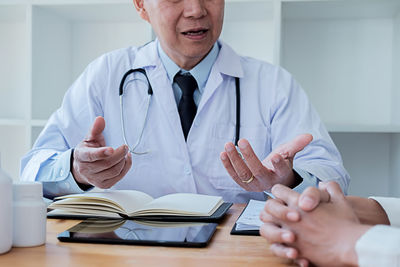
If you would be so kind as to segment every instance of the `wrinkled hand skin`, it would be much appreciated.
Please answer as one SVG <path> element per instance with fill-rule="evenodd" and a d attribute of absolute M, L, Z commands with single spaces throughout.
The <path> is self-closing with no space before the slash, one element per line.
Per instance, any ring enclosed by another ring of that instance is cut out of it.
<path fill-rule="evenodd" d="M 308 134 L 303 134 L 296 137 L 288 143 L 281 145 L 269 154 L 264 160 L 260 161 L 254 152 L 249 142 L 245 139 L 239 140 L 238 144 L 242 157 L 238 152 L 234 144 L 230 142 L 225 145 L 225 150 L 220 154 L 220 158 L 225 168 L 234 181 L 243 188 L 248 191 L 259 192 L 271 189 L 274 184 L 283 184 L 292 187 L 296 186 L 298 183 L 293 168 L 293 161 L 296 154 L 304 149 L 312 140 L 312 135 Z M 252 176 L 254 179 L 249 183 L 243 182 L 249 180 Z"/>
<path fill-rule="evenodd" d="M 86 138 L 75 147 L 73 155 L 72 168 L 72 175 L 79 185 L 90 185 L 105 189 L 105 188 L 109 188 L 123 178 L 132 166 L 132 157 L 127 146 L 126 145 L 122 145 L 116 149 L 106 146 L 103 134 L 105 126 L 105 120 L 101 117 L 97 117 L 94 122 Z"/>

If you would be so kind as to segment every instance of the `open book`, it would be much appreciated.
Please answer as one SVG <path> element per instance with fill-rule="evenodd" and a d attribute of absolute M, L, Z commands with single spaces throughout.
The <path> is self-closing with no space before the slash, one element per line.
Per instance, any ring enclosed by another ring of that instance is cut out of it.
<path fill-rule="evenodd" d="M 232 204 L 230 203 L 224 203 L 222 197 L 188 193 L 178 193 L 167 195 L 154 199 L 147 194 L 139 191 L 129 190 L 108 190 L 103 192 L 89 192 L 81 194 L 75 194 L 57 197 L 53 203 L 47 207 L 53 211 L 48 213 L 48 217 L 59 218 L 89 218 L 93 217 L 110 218 L 121 218 L 140 219 L 163 220 L 207 221 L 216 220 L 222 217 Z"/>

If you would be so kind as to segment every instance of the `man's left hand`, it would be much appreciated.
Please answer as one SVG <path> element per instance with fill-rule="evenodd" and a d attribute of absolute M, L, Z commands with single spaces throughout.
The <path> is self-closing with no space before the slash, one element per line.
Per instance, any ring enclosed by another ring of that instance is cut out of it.
<path fill-rule="evenodd" d="M 313 138 L 311 134 L 303 134 L 296 137 L 291 141 L 285 144 L 281 145 L 273 151 L 262 161 L 259 160 L 248 141 L 244 139 L 239 140 L 238 145 L 243 158 L 240 155 L 232 142 L 225 144 L 225 151 L 221 153 L 220 157 L 224 166 L 232 178 L 242 187 L 248 191 L 261 191 L 270 190 L 274 184 L 283 184 L 292 187 L 294 186 L 296 181 L 293 169 L 293 160 L 296 154 L 309 144 Z"/>

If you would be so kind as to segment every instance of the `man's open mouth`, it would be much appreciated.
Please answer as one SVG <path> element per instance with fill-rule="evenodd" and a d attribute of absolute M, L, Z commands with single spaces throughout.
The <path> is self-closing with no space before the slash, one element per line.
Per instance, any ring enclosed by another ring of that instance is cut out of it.
<path fill-rule="evenodd" d="M 200 29 L 198 30 L 193 30 L 182 32 L 182 34 L 190 36 L 195 36 L 204 34 L 209 30 L 207 29 Z"/>

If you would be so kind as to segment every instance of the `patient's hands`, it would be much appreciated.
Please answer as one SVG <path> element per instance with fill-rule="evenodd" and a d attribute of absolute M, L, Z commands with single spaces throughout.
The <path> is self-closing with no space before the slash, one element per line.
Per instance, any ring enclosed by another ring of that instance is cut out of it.
<path fill-rule="evenodd" d="M 278 199 L 268 200 L 264 210 L 260 216 L 265 223 L 260 230 L 261 235 L 265 237 L 271 244 L 270 248 L 276 255 L 295 259 L 299 259 L 299 263 L 303 265 L 308 265 L 308 260 L 318 265 L 330 265 L 357 264 L 357 258 L 354 247 L 357 240 L 370 226 L 360 224 L 359 220 L 350 203 L 343 194 L 338 184 L 330 182 L 326 184 L 322 183 L 320 190 L 314 188 L 310 188 L 304 191 L 302 195 L 282 185 L 277 185 L 273 187 L 272 192 Z"/>
<path fill-rule="evenodd" d="M 86 139 L 85 139 L 75 147 L 73 155 L 73 161 L 71 169 L 74 179 L 81 185 L 92 185 L 101 188 L 109 188 L 123 178 L 129 170 L 132 164 L 132 157 L 127 146 L 123 145 L 115 149 L 106 146 L 103 134 L 103 131 L 105 127 L 105 121 L 103 117 L 97 117 L 94 122 L 92 127 Z"/>

